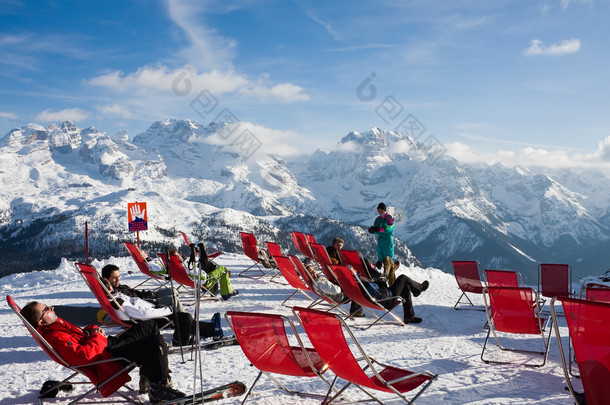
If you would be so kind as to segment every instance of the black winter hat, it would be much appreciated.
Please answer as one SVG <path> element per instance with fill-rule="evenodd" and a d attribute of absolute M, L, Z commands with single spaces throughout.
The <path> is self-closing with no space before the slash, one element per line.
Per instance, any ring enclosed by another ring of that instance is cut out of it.
<path fill-rule="evenodd" d="M 384 211 L 388 210 L 386 209 L 386 205 L 382 202 L 378 204 L 377 209 L 382 209 Z"/>

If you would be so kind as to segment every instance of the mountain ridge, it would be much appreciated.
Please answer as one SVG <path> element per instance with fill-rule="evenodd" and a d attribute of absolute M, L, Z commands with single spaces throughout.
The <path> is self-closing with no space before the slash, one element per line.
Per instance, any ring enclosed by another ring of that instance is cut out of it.
<path fill-rule="evenodd" d="M 154 122 L 146 131 L 131 137 L 125 131 L 109 136 L 95 127 L 80 129 L 70 121 L 44 127 L 32 123 L 8 132 L 0 141 L 3 192 L 0 202 L 0 234 L 4 243 L 0 256 L 32 247 L 48 249 L 41 256 L 57 254 L 54 244 L 73 256 L 83 253 L 81 248 L 64 246 L 81 244 L 83 223 L 89 219 L 97 233 L 93 238 L 93 247 L 100 255 L 121 254 L 120 248 L 107 246 L 133 236 L 125 231 L 125 208 L 128 201 L 149 201 L 153 227 L 145 237 L 152 248 L 168 243 L 179 243 L 175 235 L 180 229 L 228 251 L 241 251 L 238 230 L 255 231 L 261 242 L 268 238 L 283 240 L 285 249 L 293 246 L 287 233 L 300 227 L 328 239 L 338 235 L 349 241 L 349 245 L 374 258 L 375 237 L 363 231 L 374 220 L 376 205 L 381 201 L 394 208 L 398 255 L 403 260 L 448 270 L 451 259 L 478 259 L 484 267 L 524 269 L 530 282 L 535 263 L 560 261 L 601 271 L 610 257 L 601 246 L 610 238 L 610 227 L 608 178 L 594 172 L 554 171 L 549 169 L 463 164 L 402 133 L 374 128 L 364 132 L 351 131 L 340 139 L 335 149 L 329 152 L 318 151 L 291 161 L 258 153 L 250 158 L 222 140 L 230 126 L 216 121 L 205 126 L 192 120 L 170 118 Z M 10 272 L 17 262 L 5 259 L 0 274 Z M 19 257 L 33 269 L 47 262 Z"/>

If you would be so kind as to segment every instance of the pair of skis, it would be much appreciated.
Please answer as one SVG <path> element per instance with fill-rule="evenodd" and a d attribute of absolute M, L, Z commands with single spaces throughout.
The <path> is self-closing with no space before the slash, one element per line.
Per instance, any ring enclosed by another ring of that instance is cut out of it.
<path fill-rule="evenodd" d="M 209 402 L 226 398 L 239 396 L 245 393 L 246 389 L 246 384 L 236 381 L 231 383 L 203 391 L 199 393 L 174 400 L 161 402 L 159 405 L 185 405 L 194 403 Z"/>
<path fill-rule="evenodd" d="M 224 346 L 239 345 L 235 336 L 228 336 L 217 340 L 207 342 L 203 342 L 199 344 L 199 348 L 205 350 L 213 350 L 218 349 Z M 181 348 L 173 346 L 169 348 L 169 354 L 177 353 Z M 188 346 L 183 346 L 183 350 L 189 351 L 198 347 L 190 345 Z"/>

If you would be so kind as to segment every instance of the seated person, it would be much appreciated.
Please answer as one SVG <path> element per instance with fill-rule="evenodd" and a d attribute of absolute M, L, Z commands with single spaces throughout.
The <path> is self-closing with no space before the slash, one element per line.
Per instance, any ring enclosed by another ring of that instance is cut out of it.
<path fill-rule="evenodd" d="M 344 301 L 345 297 L 340 287 L 332 283 L 325 277 L 317 273 L 312 264 L 312 259 L 306 258 L 303 263 L 308 273 L 314 281 L 314 287 L 319 295 L 325 296 L 338 303 Z"/>
<path fill-rule="evenodd" d="M 387 279 L 378 271 L 374 269 L 370 269 L 371 279 L 360 276 L 360 280 L 369 294 L 376 299 L 382 299 L 394 296 L 399 296 L 403 298 L 404 323 L 418 323 L 422 322 L 422 318 L 415 316 L 411 295 L 418 297 L 422 292 L 427 290 L 429 286 L 429 282 L 427 280 L 421 283 L 416 282 L 405 275 L 401 275 L 393 282 L 391 286 L 388 286 Z M 382 262 L 385 274 L 393 274 L 397 267 L 390 257 L 385 257 Z M 389 300 L 380 303 L 383 307 L 391 308 L 396 300 Z"/>
<path fill-rule="evenodd" d="M 160 328 L 164 326 L 168 321 L 172 321 L 175 329 L 173 337 L 172 344 L 176 346 L 181 346 L 192 343 L 192 339 L 195 333 L 195 325 L 194 320 L 191 314 L 184 312 L 174 312 L 171 307 L 155 304 L 146 300 L 136 297 L 127 295 L 118 290 L 114 290 L 112 286 L 107 279 L 103 278 L 102 280 L 114 299 L 122 308 L 124 312 L 120 311 L 116 313 L 123 321 L 142 320 L 155 320 Z M 201 338 L 213 337 L 214 341 L 223 338 L 223 332 L 220 325 L 220 313 L 215 313 L 210 322 L 199 321 L 199 326 Z M 110 302 L 115 306 L 114 300 Z"/>
<path fill-rule="evenodd" d="M 199 252 L 200 256 L 199 261 L 203 270 L 206 274 L 212 276 L 207 278 L 206 284 L 203 285 L 207 289 L 212 288 L 217 279 L 219 279 L 221 296 L 223 300 L 227 300 L 240 293 L 238 290 L 232 290 L 228 269 L 224 266 L 220 266 L 211 260 L 208 259 L 203 243 L 199 243 Z M 169 248 L 169 254 L 173 256 L 177 256 L 180 260 L 184 262 L 184 258 L 180 254 L 175 247 Z M 189 275 L 191 278 L 196 277 L 195 271 L 190 269 L 185 263 L 185 268 L 189 271 Z"/>
<path fill-rule="evenodd" d="M 331 246 L 327 246 L 326 249 L 332 264 L 343 264 L 342 259 L 340 253 L 344 245 L 344 240 L 337 237 L 333 239 Z"/>
<path fill-rule="evenodd" d="M 185 312 L 178 297 L 178 293 L 175 289 L 169 288 L 160 288 L 154 291 L 150 290 L 137 290 L 120 283 L 120 269 L 117 265 L 109 264 L 102 268 L 102 278 L 106 279 L 115 291 L 118 291 L 131 297 L 136 297 L 147 300 L 155 304 L 171 307 L 173 307 L 175 302 L 178 312 Z"/>
<path fill-rule="evenodd" d="M 58 317 L 55 313 L 53 308 L 39 302 L 33 301 L 24 306 L 21 313 L 24 317 L 46 340 L 56 352 L 70 363 L 76 365 L 84 365 L 97 361 L 114 357 L 123 357 L 138 364 L 141 376 L 145 377 L 149 385 L 149 400 L 154 404 L 183 397 L 185 394 L 171 387 L 170 370 L 168 364 L 168 348 L 159 331 L 157 324 L 152 320 L 139 323 L 127 329 L 117 336 L 107 336 L 104 330 L 98 327 L 90 325 L 82 329 L 71 324 Z M 95 366 L 96 381 L 103 381 L 111 377 L 115 370 L 109 367 L 107 363 L 102 363 Z"/>
<path fill-rule="evenodd" d="M 149 267 L 151 273 L 157 276 L 167 276 L 167 271 L 161 259 L 157 258 L 153 258 L 149 257 L 147 253 L 138 247 L 136 245 L 136 248 L 140 253 L 142 257 L 147 263 Z"/>

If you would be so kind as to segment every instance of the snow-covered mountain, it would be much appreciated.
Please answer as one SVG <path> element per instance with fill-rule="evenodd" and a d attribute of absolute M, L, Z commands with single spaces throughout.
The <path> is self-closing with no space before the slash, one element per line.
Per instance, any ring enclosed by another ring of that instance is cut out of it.
<path fill-rule="evenodd" d="M 400 133 L 375 128 L 363 133 L 351 132 L 329 153 L 320 151 L 290 163 L 277 157 L 258 154 L 250 156 L 224 139 L 233 128 L 225 123 L 200 124 L 189 120 L 169 119 L 153 123 L 148 130 L 133 137 L 123 132 L 111 137 L 95 128 L 79 129 L 69 121 L 46 128 L 33 124 L 11 131 L 0 142 L 0 236 L 2 240 L 0 274 L 56 266 L 62 256 L 74 259 L 84 259 L 84 223 L 88 222 L 90 251 L 96 258 L 126 253 L 119 242 L 134 235 L 127 232 L 127 202 L 146 201 L 148 205 L 149 230 L 141 234 L 145 249 L 153 251 L 169 243 L 180 244 L 178 230 L 186 231 L 195 240 L 205 240 L 218 249 L 241 252 L 238 230 L 252 231 L 262 240 L 277 240 L 286 250 L 293 247 L 288 232 L 298 230 L 314 234 L 323 244 L 340 234 L 350 246 L 374 258 L 375 239 L 365 231 L 375 217 L 375 207 L 381 200 L 395 209 L 398 257 L 405 261 L 449 270 L 451 259 L 478 259 L 484 267 L 517 269 L 534 281 L 538 262 L 568 262 L 578 274 L 605 271 L 610 255 L 603 247 L 610 237 L 609 179 L 598 173 L 464 165 L 433 148 Z"/>
<path fill-rule="evenodd" d="M 153 251 L 170 243 L 180 244 L 179 230 L 189 233 L 194 241 L 205 240 L 215 248 L 230 251 L 241 251 L 240 230 L 254 232 L 261 240 L 275 240 L 287 249 L 293 246 L 288 232 L 298 230 L 315 234 L 322 243 L 330 243 L 334 235 L 342 235 L 349 245 L 373 256 L 375 241 L 363 228 L 326 217 L 311 192 L 301 185 L 280 158 L 263 155 L 247 157 L 236 148 L 222 142 L 223 131 L 227 131 L 227 124 L 215 123 L 206 126 L 187 120 L 169 119 L 153 123 L 149 129 L 131 140 L 125 132 L 111 137 L 94 128 L 80 129 L 70 122 L 48 126 L 28 125 L 10 132 L 0 142 L 0 173 L 3 192 L 0 197 L 0 235 L 2 239 L 0 274 L 56 266 L 61 257 L 85 259 L 85 221 L 88 225 L 90 251 L 96 258 L 126 253 L 119 241 L 135 236 L 127 231 L 127 202 L 147 201 L 149 230 L 141 234 L 146 249 Z M 398 253 L 404 261 L 417 262 L 405 244 L 399 242 Z"/>
<path fill-rule="evenodd" d="M 371 214 L 380 200 L 395 207 L 396 235 L 406 242 L 423 264 L 449 270 L 451 259 L 478 259 L 484 267 L 520 270 L 530 281 L 535 283 L 537 264 L 541 262 L 569 262 L 578 274 L 604 272 L 610 261 L 610 253 L 604 247 L 610 236 L 610 222 L 608 217 L 609 179 L 601 173 L 547 170 L 539 168 L 507 168 L 500 165 L 464 165 L 447 156 L 439 156 L 437 150 L 402 134 L 374 128 L 366 133 L 352 132 L 343 138 L 336 149 L 330 153 L 316 152 L 308 161 L 290 166 L 301 184 L 311 190 L 318 203 L 327 206 L 330 213 L 340 220 L 364 224 L 370 221 Z"/>

